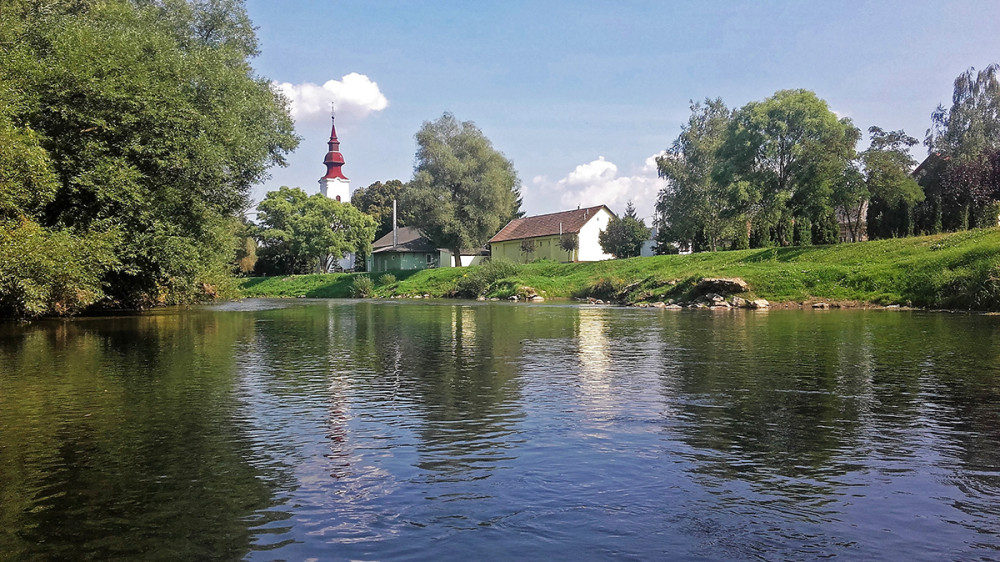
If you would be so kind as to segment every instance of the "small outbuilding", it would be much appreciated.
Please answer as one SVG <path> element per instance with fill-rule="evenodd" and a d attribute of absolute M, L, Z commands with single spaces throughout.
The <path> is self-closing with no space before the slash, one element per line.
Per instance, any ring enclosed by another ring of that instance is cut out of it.
<path fill-rule="evenodd" d="M 390 232 L 373 243 L 373 250 L 368 259 L 368 272 L 383 272 L 387 271 L 428 269 L 455 266 L 454 257 L 451 251 L 437 247 L 417 229 L 408 227 L 400 227 L 395 232 Z M 462 265 L 478 264 L 484 258 L 485 251 L 462 250 Z"/>
<path fill-rule="evenodd" d="M 517 263 L 525 263 L 541 259 L 548 259 L 559 262 L 596 261 L 612 259 L 612 255 L 604 252 L 600 245 L 598 236 L 615 216 L 606 205 L 592 207 L 516 219 L 511 221 L 489 241 L 492 256 L 501 258 Z"/>

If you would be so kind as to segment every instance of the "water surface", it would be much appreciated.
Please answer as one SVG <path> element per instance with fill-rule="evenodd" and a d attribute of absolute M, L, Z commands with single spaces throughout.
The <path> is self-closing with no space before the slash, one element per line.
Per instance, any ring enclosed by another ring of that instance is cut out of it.
<path fill-rule="evenodd" d="M 212 307 L 130 316 L 0 326 L 0 558 L 428 559 L 533 558 L 812 559 L 823 556 L 872 559 L 1000 558 L 1000 317 L 893 311 L 676 311 L 501 303 L 254 300 Z"/>

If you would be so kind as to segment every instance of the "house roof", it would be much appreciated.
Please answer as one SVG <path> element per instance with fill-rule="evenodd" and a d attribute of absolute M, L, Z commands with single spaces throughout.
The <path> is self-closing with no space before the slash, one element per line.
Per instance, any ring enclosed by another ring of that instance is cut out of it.
<path fill-rule="evenodd" d="M 607 210 L 610 214 L 615 215 L 604 205 L 516 219 L 511 221 L 493 237 L 488 241 L 491 243 L 555 235 L 562 233 L 579 233 L 583 226 L 602 209 Z"/>
<path fill-rule="evenodd" d="M 373 243 L 373 253 L 384 253 L 388 252 L 401 253 L 432 253 L 440 250 L 431 241 L 421 234 L 418 229 L 410 227 L 399 227 L 398 232 L 398 243 L 393 246 L 393 235 L 391 231 Z M 478 249 L 461 249 L 462 255 L 466 256 L 473 255 L 486 255 L 484 248 Z"/>
<path fill-rule="evenodd" d="M 373 253 L 391 252 L 410 253 L 408 252 L 421 253 L 434 252 L 438 249 L 425 237 L 417 229 L 409 227 L 400 227 L 398 230 L 398 244 L 393 247 L 393 232 L 390 232 L 377 240 L 373 243 Z"/>

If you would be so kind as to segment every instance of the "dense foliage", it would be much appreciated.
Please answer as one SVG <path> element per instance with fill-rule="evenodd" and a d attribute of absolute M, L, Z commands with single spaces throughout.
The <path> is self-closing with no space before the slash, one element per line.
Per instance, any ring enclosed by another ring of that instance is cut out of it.
<path fill-rule="evenodd" d="M 0 30 L 0 257 L 18 255 L 29 231 L 50 242 L 31 255 L 32 267 L 5 266 L 0 273 L 0 314 L 23 316 L 70 313 L 99 301 L 126 306 L 188 301 L 214 294 L 231 276 L 241 215 L 249 203 L 249 190 L 298 143 L 283 99 L 272 90 L 268 81 L 255 75 L 247 60 L 257 52 L 253 29 L 239 0 L 162 1 L 132 0 L 5 0 Z"/>
<path fill-rule="evenodd" d="M 347 203 L 340 202 L 318 193 L 310 196 L 299 188 L 282 187 L 277 191 L 268 192 L 257 208 L 257 237 L 260 243 L 258 270 L 272 274 L 306 273 L 313 271 L 324 272 L 330 269 L 331 265 L 348 253 L 366 254 L 370 252 L 376 226 L 375 220 Z"/>
<path fill-rule="evenodd" d="M 858 154 L 855 148 L 862 135 L 848 119 L 839 119 L 817 95 L 805 90 L 782 90 L 762 102 L 752 102 L 733 112 L 717 99 L 691 105 L 692 115 L 671 147 L 657 160 L 660 176 L 668 181 L 657 200 L 658 251 L 665 253 L 678 247 L 713 251 L 724 246 L 736 248 L 819 244 L 905 236 L 996 225 L 1000 211 L 1000 66 L 992 65 L 977 74 L 973 68 L 956 78 L 952 107 L 935 110 L 925 143 L 933 152 L 919 168 L 909 151 L 918 141 L 901 131 L 886 131 L 876 126 L 869 127 L 869 147 Z"/>
<path fill-rule="evenodd" d="M 1000 76 L 1000 65 L 993 64 L 978 72 L 971 69 L 957 77 L 954 83 L 954 92 L 950 109 L 940 105 L 932 115 L 932 126 L 928 131 L 925 143 L 932 153 L 916 175 L 928 199 L 915 209 L 917 229 L 926 233 L 997 225 L 1000 214 Z"/>
<path fill-rule="evenodd" d="M 366 187 L 359 188 L 351 195 L 351 204 L 360 211 L 371 216 L 376 222 L 375 240 L 393 231 L 393 201 L 397 200 L 397 224 L 400 228 L 408 225 L 410 213 L 404 206 L 398 205 L 408 185 L 399 180 L 390 180 L 385 182 L 378 181 Z"/>
<path fill-rule="evenodd" d="M 720 99 L 708 100 L 704 104 L 692 103 L 690 119 L 682 127 L 682 132 L 663 156 L 657 159 L 660 176 L 667 180 L 667 185 L 658 196 L 656 210 L 663 226 L 658 233 L 658 241 L 661 245 L 677 242 L 691 246 L 694 251 L 715 251 L 723 239 L 732 239 L 744 223 L 738 216 L 725 217 L 719 212 L 727 206 L 725 186 L 714 178 L 713 174 L 718 165 L 717 153 L 726 136 L 733 113 Z"/>
<path fill-rule="evenodd" d="M 600 232 L 598 238 L 603 251 L 619 259 L 640 256 L 643 242 L 649 238 L 650 230 L 637 215 L 633 204 L 630 200 L 622 217 L 612 217 L 605 229 Z"/>
<path fill-rule="evenodd" d="M 480 248 L 509 221 L 520 213 L 519 180 L 511 162 L 499 152 L 472 122 L 459 122 L 451 113 L 446 113 L 435 122 L 425 122 L 416 135 L 418 147 L 414 177 L 406 192 L 405 203 L 410 214 L 410 226 L 417 227 L 437 246 L 451 250 L 460 267 L 462 248 Z"/>

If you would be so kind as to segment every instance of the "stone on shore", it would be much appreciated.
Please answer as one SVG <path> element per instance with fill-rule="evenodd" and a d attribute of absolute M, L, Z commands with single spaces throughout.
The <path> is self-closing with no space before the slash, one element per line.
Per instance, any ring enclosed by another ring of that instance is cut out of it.
<path fill-rule="evenodd" d="M 748 284 L 743 280 L 739 278 L 703 278 L 697 284 L 694 291 L 697 294 L 706 294 L 713 293 L 726 295 L 736 293 L 748 292 L 749 288 Z"/>

